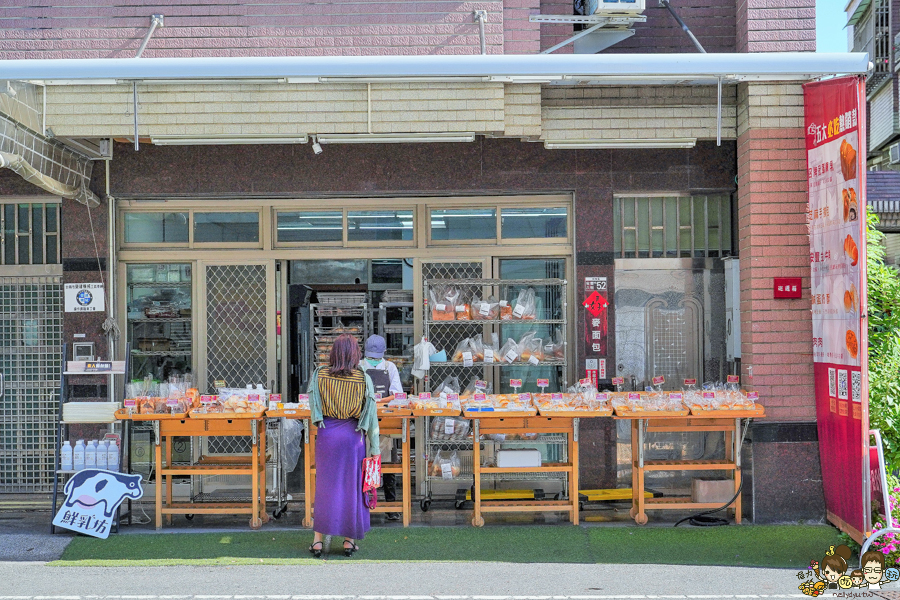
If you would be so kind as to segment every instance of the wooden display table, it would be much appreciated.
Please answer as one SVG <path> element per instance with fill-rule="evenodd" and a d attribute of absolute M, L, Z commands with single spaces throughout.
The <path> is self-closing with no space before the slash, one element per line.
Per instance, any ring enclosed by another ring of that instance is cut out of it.
<path fill-rule="evenodd" d="M 155 523 L 157 529 L 162 529 L 162 515 L 166 515 L 167 524 L 171 524 L 172 514 L 250 514 L 250 528 L 257 529 L 269 520 L 265 507 L 266 477 L 265 451 L 266 445 L 266 432 L 263 413 L 234 413 L 198 414 L 193 412 L 186 415 L 130 415 L 132 420 L 153 421 L 155 444 L 155 460 L 157 476 L 155 501 L 156 511 Z M 173 502 L 173 477 L 177 475 L 199 476 L 206 475 L 249 475 L 251 479 L 251 493 L 249 502 L 192 502 Z M 249 456 L 210 457 L 204 456 L 194 465 L 172 465 L 172 438 L 206 436 L 250 436 L 251 450 Z M 162 449 L 164 439 L 166 448 L 164 461 Z M 167 490 L 163 500 L 163 483 Z M 130 418 L 125 413 L 121 418 Z"/>
<path fill-rule="evenodd" d="M 764 409 L 758 405 L 756 409 L 749 411 L 724 410 L 708 411 L 689 416 L 681 414 L 656 414 L 652 411 L 628 412 L 617 412 L 615 419 L 626 419 L 631 421 L 632 479 L 632 507 L 630 513 L 639 526 L 648 523 L 647 510 L 679 510 L 712 509 L 722 507 L 722 502 L 705 503 L 693 502 L 692 497 L 673 497 L 647 498 L 645 492 L 645 472 L 650 471 L 700 471 L 723 470 L 732 472 L 734 483 L 733 489 L 736 495 L 741 483 L 741 446 L 751 419 L 760 416 L 764 416 Z M 725 458 L 716 460 L 644 460 L 644 434 L 648 432 L 723 432 L 725 439 Z M 731 509 L 737 524 L 741 523 L 741 497 L 738 493 Z"/>
<path fill-rule="evenodd" d="M 578 437 L 579 417 L 507 416 L 500 412 L 472 413 L 473 439 L 474 510 L 472 524 L 478 527 L 484 526 L 483 512 L 568 512 L 573 525 L 579 524 L 579 507 L 578 488 L 579 460 Z M 485 467 L 481 465 L 480 435 L 493 434 L 526 434 L 530 433 L 567 434 L 568 462 L 543 464 L 538 467 Z M 569 498 L 565 500 L 486 500 L 481 494 L 481 474 L 510 474 L 514 473 L 567 473 L 569 477 Z"/>
<path fill-rule="evenodd" d="M 413 417 L 412 410 L 378 407 L 379 428 L 381 435 L 399 435 L 401 439 L 401 464 L 382 463 L 382 473 L 402 474 L 402 500 L 398 502 L 379 502 L 373 513 L 401 512 L 404 527 L 409 526 L 411 515 L 410 454 L 410 433 L 409 420 Z M 314 508 L 316 467 L 315 456 L 315 437 L 318 429 L 312 424 L 309 410 L 293 410 L 288 409 L 280 411 L 266 411 L 269 418 L 290 418 L 303 420 L 304 433 L 303 442 L 304 446 L 303 459 L 305 479 L 305 512 L 302 525 L 313 529 L 314 519 Z"/>

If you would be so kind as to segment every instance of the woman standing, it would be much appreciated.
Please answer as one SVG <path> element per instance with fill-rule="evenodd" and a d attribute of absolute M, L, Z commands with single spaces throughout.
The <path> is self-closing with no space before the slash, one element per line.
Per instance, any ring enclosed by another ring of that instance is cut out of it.
<path fill-rule="evenodd" d="M 322 555 L 324 535 L 344 536 L 344 554 L 350 556 L 359 549 L 354 540 L 362 539 L 370 527 L 370 517 L 362 491 L 362 462 L 365 457 L 379 454 L 379 432 L 375 399 L 372 381 L 359 367 L 360 353 L 357 340 L 349 334 L 343 334 L 336 339 L 330 353 L 329 366 L 318 369 L 311 378 L 309 385 L 309 397 L 312 421 L 318 429 L 315 445 L 316 479 L 314 526 L 314 542 L 308 549 L 316 558 Z"/>

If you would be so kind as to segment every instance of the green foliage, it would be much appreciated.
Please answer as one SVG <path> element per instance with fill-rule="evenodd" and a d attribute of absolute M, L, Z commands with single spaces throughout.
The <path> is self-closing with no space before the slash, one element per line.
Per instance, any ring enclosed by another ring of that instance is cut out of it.
<path fill-rule="evenodd" d="M 867 257 L 869 340 L 868 350 L 870 427 L 880 430 L 884 441 L 886 462 L 894 468 L 900 467 L 900 272 L 884 264 L 884 234 L 875 228 L 878 222 L 877 215 L 869 211 L 867 223 Z"/>

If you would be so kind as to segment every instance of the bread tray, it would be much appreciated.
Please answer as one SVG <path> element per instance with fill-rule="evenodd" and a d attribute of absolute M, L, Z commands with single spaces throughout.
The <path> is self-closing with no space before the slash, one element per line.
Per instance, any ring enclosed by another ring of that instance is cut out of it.
<path fill-rule="evenodd" d="M 413 416 L 413 411 L 408 408 L 397 407 L 379 406 L 377 409 L 377 415 L 379 418 L 386 417 L 406 417 Z"/>
<path fill-rule="evenodd" d="M 528 417 L 537 416 L 537 409 L 528 409 L 526 410 L 478 410 L 463 410 L 463 417 L 473 419 L 515 418 Z"/>
<path fill-rule="evenodd" d="M 291 409 L 269 410 L 266 411 L 266 418 L 277 418 L 300 419 L 309 418 L 311 417 L 311 413 L 310 409 Z"/>
<path fill-rule="evenodd" d="M 265 410 L 253 412 L 238 413 L 234 412 L 210 413 L 204 413 L 198 412 L 195 408 L 188 413 L 191 418 L 209 420 L 240 420 L 245 419 L 249 420 L 262 418 L 265 414 Z"/>
<path fill-rule="evenodd" d="M 428 416 L 451 416 L 453 417 L 460 416 L 461 410 L 457 408 L 420 408 L 422 409 L 412 408 L 412 415 L 421 417 Z"/>
<path fill-rule="evenodd" d="M 752 409 L 725 409 L 707 410 L 692 408 L 690 410 L 692 416 L 707 418 L 740 418 L 765 417 L 765 410 L 763 406 L 757 403 Z"/>
<path fill-rule="evenodd" d="M 538 408 L 539 414 L 546 417 L 571 417 L 580 418 L 603 417 L 608 417 L 613 415 L 613 409 L 599 410 L 577 410 L 568 408 L 560 409 L 544 409 Z"/>
<path fill-rule="evenodd" d="M 686 417 L 691 413 L 687 407 L 681 410 L 674 410 L 660 411 L 648 410 L 632 411 L 623 407 L 615 407 L 615 415 L 620 418 L 633 419 L 666 418 L 664 417 Z"/>
<path fill-rule="evenodd" d="M 177 420 L 183 420 L 189 417 L 187 413 L 178 413 L 140 414 L 135 411 L 129 416 L 127 412 L 127 408 L 120 408 L 113 413 L 118 420 L 146 421 Z"/>

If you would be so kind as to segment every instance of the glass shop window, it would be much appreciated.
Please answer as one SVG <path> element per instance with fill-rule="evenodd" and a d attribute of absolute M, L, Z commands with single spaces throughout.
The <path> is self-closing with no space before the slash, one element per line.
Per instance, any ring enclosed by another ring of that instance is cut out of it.
<path fill-rule="evenodd" d="M 414 212 L 410 210 L 400 210 L 396 211 L 348 211 L 348 242 L 399 241 L 412 241 L 414 237 Z"/>
<path fill-rule="evenodd" d="M 258 243 L 260 239 L 260 221 L 258 212 L 195 212 L 193 216 L 194 220 L 194 243 Z"/>
<path fill-rule="evenodd" d="M 431 241 L 462 240 L 496 240 L 497 234 L 497 210 L 493 208 L 482 209 L 478 208 L 469 209 L 431 209 L 430 214 Z"/>
<path fill-rule="evenodd" d="M 501 215 L 501 236 L 505 239 L 538 238 L 567 238 L 567 211 L 566 207 L 548 208 L 536 208 L 503 208 Z"/>
<path fill-rule="evenodd" d="M 128 244 L 151 244 L 164 243 L 169 244 L 176 243 L 186 244 L 189 240 L 189 214 L 185 212 L 125 212 L 124 217 L 124 242 Z"/>
<path fill-rule="evenodd" d="M 277 238 L 278 243 L 304 242 L 308 243 L 325 242 L 341 242 L 343 238 L 343 211 L 278 211 L 276 220 Z"/>

